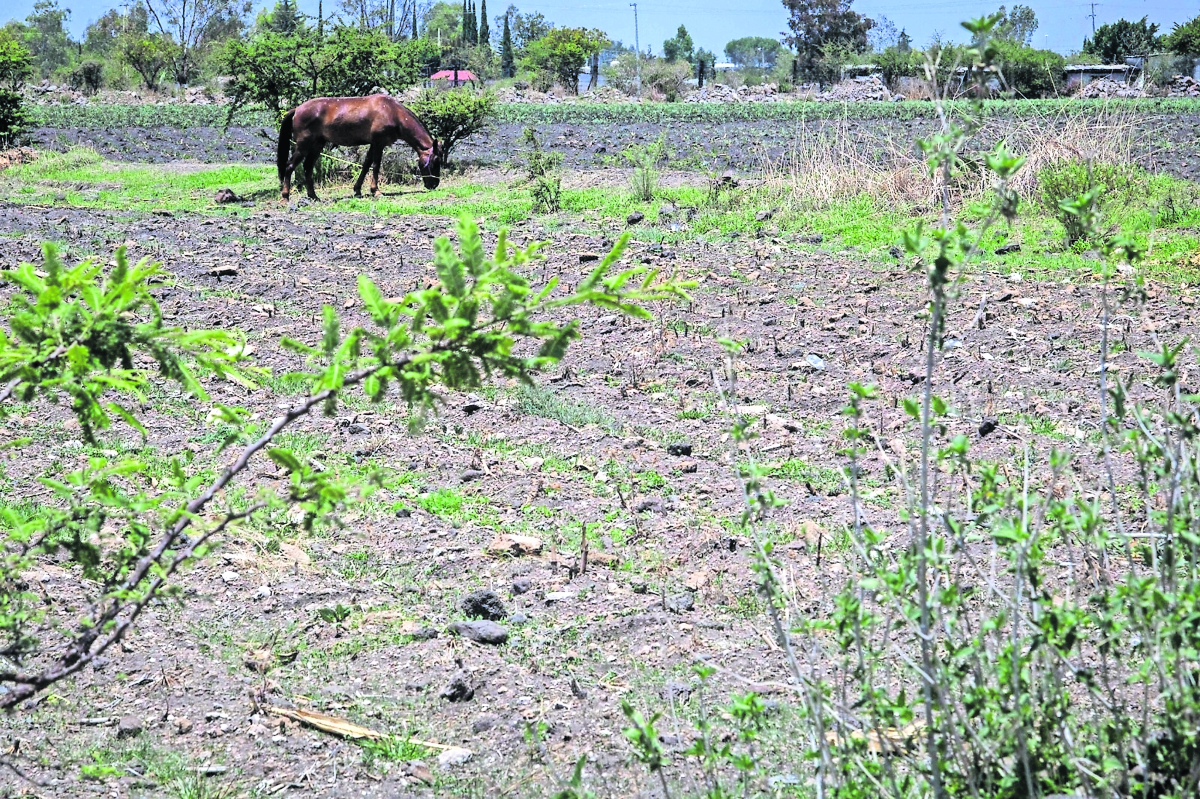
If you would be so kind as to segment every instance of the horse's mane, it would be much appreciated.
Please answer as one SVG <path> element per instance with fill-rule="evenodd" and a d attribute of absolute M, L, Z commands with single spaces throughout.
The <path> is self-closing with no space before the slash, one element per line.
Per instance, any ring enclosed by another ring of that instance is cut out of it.
<path fill-rule="evenodd" d="M 407 111 L 421 131 L 432 141 L 434 138 L 421 119 L 410 109 L 393 96 L 389 94 L 384 97 L 394 106 L 396 110 L 400 110 Z"/>

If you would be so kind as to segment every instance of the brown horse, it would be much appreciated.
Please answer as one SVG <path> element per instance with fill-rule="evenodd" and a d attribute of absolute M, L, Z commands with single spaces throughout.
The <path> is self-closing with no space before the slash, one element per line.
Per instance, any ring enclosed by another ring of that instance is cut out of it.
<path fill-rule="evenodd" d="M 440 144 L 410 110 L 388 95 L 373 95 L 368 97 L 316 98 L 309 100 L 286 114 L 281 125 L 277 154 L 277 164 L 282 196 L 286 200 L 290 195 L 292 174 L 303 159 L 305 181 L 308 197 L 318 200 L 314 189 L 313 170 L 325 144 L 340 146 L 370 146 L 354 188 L 356 197 L 360 197 L 362 185 L 369 168 L 373 166 L 371 186 L 372 194 L 377 192 L 382 153 L 386 147 L 401 139 L 418 152 L 418 167 L 426 189 L 433 190 L 439 185 L 442 153 Z M 288 156 L 294 130 L 296 149 L 289 160 Z"/>

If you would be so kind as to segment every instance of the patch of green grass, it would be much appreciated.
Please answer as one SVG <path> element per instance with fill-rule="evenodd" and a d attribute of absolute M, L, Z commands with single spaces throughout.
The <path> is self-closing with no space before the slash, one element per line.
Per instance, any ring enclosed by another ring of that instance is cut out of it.
<path fill-rule="evenodd" d="M 794 459 L 772 464 L 761 465 L 768 477 L 810 485 L 819 493 L 829 493 L 842 490 L 844 483 L 841 473 L 836 469 L 823 466 L 816 466 L 799 459 Z"/>
<path fill-rule="evenodd" d="M 389 736 L 376 740 L 363 740 L 360 744 L 363 754 L 364 767 L 370 768 L 376 760 L 398 762 L 427 759 L 436 756 L 436 752 L 429 748 L 405 739 L 394 736 Z"/>
<path fill-rule="evenodd" d="M 619 421 L 596 405 L 580 402 L 564 397 L 549 389 L 540 387 L 523 385 L 518 390 L 518 410 L 524 414 L 556 420 L 570 427 L 578 428 L 593 424 L 611 434 L 619 435 L 623 427 Z"/>

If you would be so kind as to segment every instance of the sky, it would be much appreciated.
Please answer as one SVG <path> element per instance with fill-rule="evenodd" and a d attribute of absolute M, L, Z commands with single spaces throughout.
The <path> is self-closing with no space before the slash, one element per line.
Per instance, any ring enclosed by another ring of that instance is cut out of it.
<path fill-rule="evenodd" d="M 660 54 L 663 40 L 672 37 L 680 24 L 685 24 L 696 45 L 720 54 L 728 41 L 745 36 L 779 37 L 786 28 L 786 11 L 779 0 L 734 0 L 723 4 L 718 0 L 645 0 L 637 5 L 638 31 L 643 51 L 649 44 Z M 886 17 L 898 28 L 906 29 L 916 45 L 926 45 L 937 31 L 950 40 L 964 41 L 967 37 L 959 22 L 995 11 L 1001 2 L 965 0 L 915 0 L 906 3 L 893 0 L 855 0 L 853 8 L 871 18 Z M 634 12 L 627 0 L 493 0 L 488 13 L 494 17 L 512 1 L 523 11 L 540 11 L 549 20 L 561 26 L 598 28 L 629 45 L 635 43 Z M 1024 1 L 1034 9 L 1040 23 L 1033 44 L 1066 54 L 1077 51 L 1092 29 L 1092 3 L 1079 0 L 1052 2 Z M 1164 32 L 1200 13 L 1200 0 L 1110 0 L 1095 3 L 1096 26 L 1123 18 L 1135 20 L 1148 16 Z M 59 0 L 60 5 L 72 9 L 69 24 L 72 34 L 78 38 L 89 23 L 123 0 Z M 32 10 L 35 0 L 4 0 L 0 21 L 9 18 L 23 19 Z M 315 15 L 318 0 L 298 0 L 301 11 Z M 266 0 L 256 0 L 256 8 L 266 5 Z"/>

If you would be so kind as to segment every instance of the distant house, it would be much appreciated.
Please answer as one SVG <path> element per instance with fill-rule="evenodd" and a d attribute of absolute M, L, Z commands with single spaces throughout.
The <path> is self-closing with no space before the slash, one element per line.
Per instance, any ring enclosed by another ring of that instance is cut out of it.
<path fill-rule="evenodd" d="M 473 73 L 468 70 L 441 70 L 431 75 L 429 79 L 429 83 L 436 83 L 442 80 L 452 87 L 457 87 L 462 86 L 468 83 L 475 84 L 480 82 L 479 78 Z"/>
<path fill-rule="evenodd" d="M 1126 63 L 1118 65 L 1068 65 L 1064 67 L 1068 90 L 1074 90 L 1085 86 L 1098 79 L 1107 79 L 1120 83 L 1126 83 L 1134 68 Z"/>
<path fill-rule="evenodd" d="M 739 69 L 738 65 L 730 62 L 716 62 L 713 66 L 716 71 L 721 72 L 737 71 Z"/>

